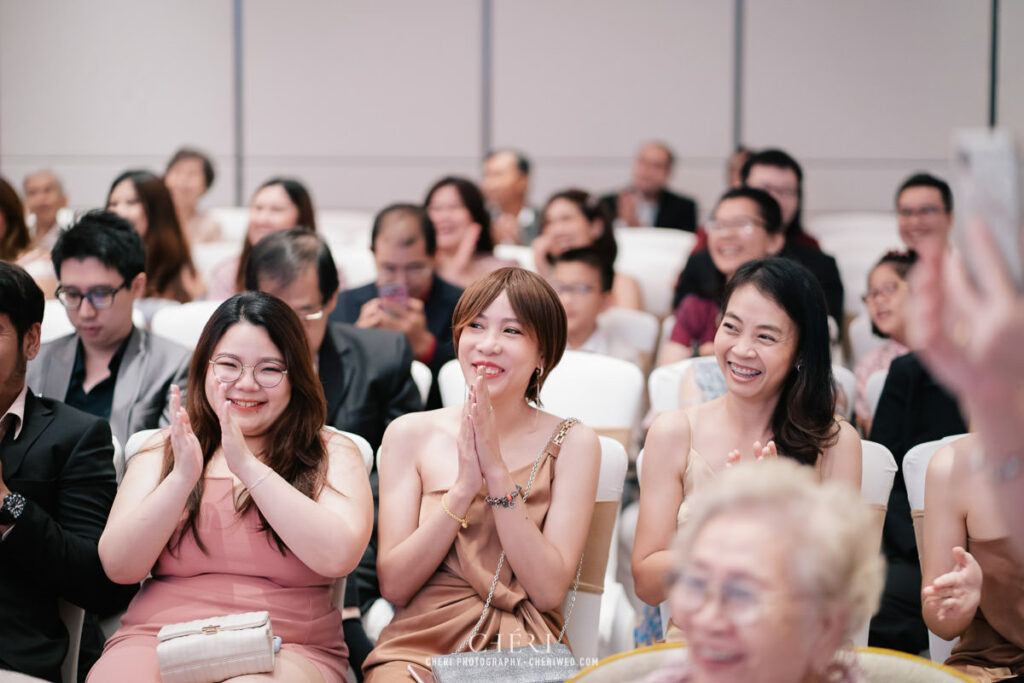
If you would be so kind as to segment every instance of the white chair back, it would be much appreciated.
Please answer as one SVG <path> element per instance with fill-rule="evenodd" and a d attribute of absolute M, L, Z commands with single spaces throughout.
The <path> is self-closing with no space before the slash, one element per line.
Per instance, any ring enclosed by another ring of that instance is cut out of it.
<path fill-rule="evenodd" d="M 242 248 L 245 231 L 244 227 L 242 234 L 236 237 L 225 237 L 220 241 L 215 242 L 199 243 L 192 246 L 192 260 L 197 271 L 206 283 L 210 283 L 214 273 L 221 264 L 240 255 Z"/>
<path fill-rule="evenodd" d="M 610 550 L 628 464 L 628 457 L 624 448 L 617 440 L 601 435 L 601 460 L 599 480 L 593 515 L 585 545 L 581 575 L 571 616 L 568 611 L 573 598 L 571 589 L 563 603 L 563 614 L 568 616 L 567 636 L 572 645 L 573 654 L 579 658 L 596 658 L 598 653 L 599 629 L 603 595 Z"/>
<path fill-rule="evenodd" d="M 865 397 L 872 420 L 876 412 L 887 377 L 888 370 L 880 370 L 871 374 L 866 381 Z"/>
<path fill-rule="evenodd" d="M 329 238 L 328 245 L 336 265 L 343 277 L 343 285 L 344 289 L 359 287 L 375 281 L 377 276 L 376 263 L 372 251 L 366 246 L 349 244 Z"/>
<path fill-rule="evenodd" d="M 890 212 L 869 213 L 863 212 L 846 212 L 820 215 L 807 220 L 808 232 L 819 238 L 823 250 L 835 257 L 842 280 L 845 284 L 844 309 L 850 311 L 859 310 L 861 304 L 860 297 L 866 287 L 868 274 L 873 266 L 886 251 L 900 246 L 896 216 Z"/>
<path fill-rule="evenodd" d="M 832 369 L 837 392 L 837 412 L 848 420 L 852 420 L 856 395 L 856 378 L 853 372 L 847 368 L 837 364 L 833 364 Z"/>
<path fill-rule="evenodd" d="M 923 554 L 923 522 L 926 472 L 931 459 L 941 447 L 964 436 L 962 433 L 919 444 L 908 450 L 903 459 L 902 466 L 919 555 Z M 942 663 L 948 658 L 957 639 L 947 641 L 929 630 L 929 657 L 934 662 Z"/>
<path fill-rule="evenodd" d="M 494 246 L 494 256 L 500 259 L 515 261 L 522 268 L 535 272 L 537 271 L 535 260 L 532 248 L 528 246 L 503 244 L 499 244 Z"/>
<path fill-rule="evenodd" d="M 368 474 L 371 472 L 374 464 L 374 453 L 372 448 L 368 441 L 363 437 L 357 434 L 351 432 L 340 430 L 330 425 L 326 425 L 325 428 L 331 431 L 342 435 L 350 439 L 355 444 L 359 451 L 362 458 Z"/>
<path fill-rule="evenodd" d="M 713 365 L 717 366 L 717 359 L 713 356 L 701 356 L 682 360 L 675 363 L 657 368 L 651 372 L 648 382 L 648 392 L 652 410 L 655 414 L 680 408 L 679 399 L 680 387 L 685 374 L 690 368 L 700 364 Z"/>
<path fill-rule="evenodd" d="M 58 602 L 59 615 L 67 630 L 69 639 L 67 651 L 61 665 L 61 676 L 63 683 L 77 683 L 78 679 L 77 673 L 81 639 L 83 628 L 85 611 L 81 608 L 60 598 Z"/>
<path fill-rule="evenodd" d="M 222 207 L 213 207 L 207 210 L 211 217 L 221 225 L 221 236 L 224 241 L 233 241 L 240 250 L 242 241 L 247 233 L 249 218 L 249 208 L 245 206 L 226 206 Z"/>
<path fill-rule="evenodd" d="M 438 372 L 438 383 L 443 407 L 465 404 L 467 392 L 465 380 L 458 359 L 454 359 L 445 363 Z"/>
<path fill-rule="evenodd" d="M 317 230 L 331 245 L 341 244 L 368 249 L 371 241 L 372 225 L 374 216 L 371 212 L 362 211 L 329 209 L 317 211 Z"/>
<path fill-rule="evenodd" d="M 615 236 L 618 247 L 618 254 L 615 265 L 616 270 L 636 278 L 642 291 L 644 309 L 658 316 L 665 315 L 672 312 L 672 297 L 679 274 L 685 265 L 696 239 L 695 234 L 680 230 L 660 228 L 615 228 Z"/>
<path fill-rule="evenodd" d="M 644 363 L 644 367 L 649 367 L 657 347 L 660 324 L 657 316 L 647 312 L 615 307 L 611 307 L 598 316 L 598 326 L 604 329 L 613 337 L 623 340 L 640 352 Z"/>
<path fill-rule="evenodd" d="M 852 311 L 856 316 L 847 324 L 847 333 L 850 350 L 850 366 L 854 367 L 865 355 L 878 348 L 883 347 L 887 340 L 874 335 L 870 318 L 865 307 L 862 303 L 858 308 Z"/>
<path fill-rule="evenodd" d="M 212 314 L 220 305 L 222 301 L 195 301 L 176 306 L 163 308 L 155 313 L 151 323 L 151 331 L 155 334 L 172 340 L 194 350 L 205 326 Z"/>
<path fill-rule="evenodd" d="M 433 377 L 430 368 L 420 361 L 413 360 L 411 366 L 410 371 L 412 378 L 418 389 L 424 406 L 427 401 L 433 381 Z"/>

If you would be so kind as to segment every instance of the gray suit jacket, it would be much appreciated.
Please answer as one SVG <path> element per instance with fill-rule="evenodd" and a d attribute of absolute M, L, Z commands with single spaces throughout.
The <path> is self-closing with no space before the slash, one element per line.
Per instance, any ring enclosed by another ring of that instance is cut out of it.
<path fill-rule="evenodd" d="M 164 415 L 171 383 L 177 384 L 184 389 L 192 353 L 189 349 L 177 343 L 136 327 L 131 335 L 118 371 L 111 408 L 110 423 L 112 433 L 123 446 L 130 435 L 141 430 L 162 426 L 168 423 Z M 76 333 L 43 344 L 35 360 L 28 363 L 26 382 L 38 395 L 64 401 L 73 369 L 78 337 Z"/>

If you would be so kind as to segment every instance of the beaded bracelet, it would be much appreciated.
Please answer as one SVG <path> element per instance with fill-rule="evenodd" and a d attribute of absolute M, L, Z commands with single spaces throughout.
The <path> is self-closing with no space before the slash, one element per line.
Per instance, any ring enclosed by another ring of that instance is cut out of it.
<path fill-rule="evenodd" d="M 465 517 L 459 517 L 452 512 L 448 507 L 446 503 L 446 493 L 442 495 L 441 504 L 444 512 L 452 519 L 458 522 L 463 529 L 468 528 L 468 519 Z"/>
<path fill-rule="evenodd" d="M 515 484 L 515 489 L 505 496 L 495 497 L 485 496 L 485 502 L 494 507 L 500 506 L 502 507 L 509 508 L 514 507 L 514 498 L 518 496 L 522 496 L 523 487 L 519 484 Z"/>

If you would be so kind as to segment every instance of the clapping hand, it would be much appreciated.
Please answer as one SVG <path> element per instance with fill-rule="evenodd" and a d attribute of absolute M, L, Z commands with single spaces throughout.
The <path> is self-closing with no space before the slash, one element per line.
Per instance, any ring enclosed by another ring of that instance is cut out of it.
<path fill-rule="evenodd" d="M 499 472 L 505 468 L 500 452 L 497 428 L 492 405 L 483 369 L 478 369 L 477 374 L 470 388 L 469 411 L 473 427 L 477 454 L 481 471 L 486 474 Z"/>
<path fill-rule="evenodd" d="M 229 384 L 217 382 L 214 391 L 214 408 L 219 420 L 221 432 L 222 447 L 226 463 L 231 472 L 245 483 L 246 479 L 241 475 L 245 466 L 253 464 L 256 458 L 249 449 L 239 426 L 232 416 L 229 402 L 226 395 Z"/>
<path fill-rule="evenodd" d="M 470 405 L 468 401 L 464 407 L 459 430 L 457 443 L 458 461 L 458 472 L 455 487 L 461 486 L 465 492 L 472 496 L 480 490 L 483 480 L 476 448 L 473 424 L 470 412 Z"/>
<path fill-rule="evenodd" d="M 199 442 L 192 429 L 187 412 L 181 404 L 180 389 L 177 385 L 171 385 L 170 405 L 171 443 L 174 460 L 172 473 L 177 473 L 190 483 L 194 485 L 201 477 L 204 465 L 203 455 Z"/>
<path fill-rule="evenodd" d="M 769 458 L 773 458 L 777 457 L 777 449 L 774 440 L 769 440 L 763 448 L 760 441 L 755 441 L 752 448 L 752 461 L 760 461 Z M 740 463 L 742 459 L 740 451 L 734 448 L 727 456 L 726 466 L 729 467 Z"/>
<path fill-rule="evenodd" d="M 937 606 L 937 615 L 940 620 L 967 618 L 973 616 L 980 602 L 983 573 L 977 561 L 962 547 L 957 546 L 952 549 L 954 567 L 951 571 L 941 575 L 922 590 L 923 603 L 932 603 Z"/>

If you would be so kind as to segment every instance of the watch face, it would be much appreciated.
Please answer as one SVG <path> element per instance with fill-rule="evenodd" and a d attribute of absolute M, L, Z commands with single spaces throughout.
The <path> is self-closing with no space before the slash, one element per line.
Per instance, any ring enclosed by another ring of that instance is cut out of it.
<path fill-rule="evenodd" d="M 10 524 L 16 521 L 21 515 L 25 506 L 25 499 L 22 495 L 12 492 L 3 499 L 3 503 L 0 507 L 0 524 Z"/>

